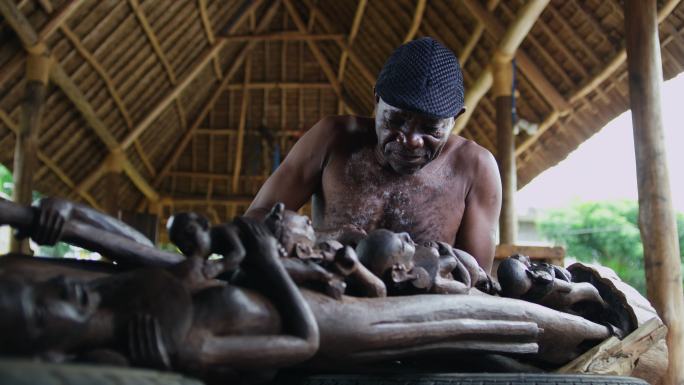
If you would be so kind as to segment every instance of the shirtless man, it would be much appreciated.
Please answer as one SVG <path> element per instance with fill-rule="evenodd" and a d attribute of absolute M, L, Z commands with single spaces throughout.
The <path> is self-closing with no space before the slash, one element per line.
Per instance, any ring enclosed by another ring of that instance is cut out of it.
<path fill-rule="evenodd" d="M 407 232 L 416 242 L 443 241 L 474 256 L 485 271 L 490 272 L 494 254 L 496 228 L 501 205 L 501 186 L 497 165 L 491 153 L 475 143 L 450 133 L 455 121 L 464 111 L 463 79 L 459 64 L 452 52 L 431 38 L 422 38 L 398 47 L 383 67 L 375 87 L 376 108 L 374 117 L 336 116 L 324 118 L 308 131 L 296 144 L 276 172 L 266 181 L 249 208 L 246 215 L 262 219 L 276 202 L 284 202 L 287 208 L 297 210 L 313 196 L 313 223 L 316 231 L 331 231 L 350 225 L 369 231 L 378 228 L 385 228 L 395 232 Z"/>

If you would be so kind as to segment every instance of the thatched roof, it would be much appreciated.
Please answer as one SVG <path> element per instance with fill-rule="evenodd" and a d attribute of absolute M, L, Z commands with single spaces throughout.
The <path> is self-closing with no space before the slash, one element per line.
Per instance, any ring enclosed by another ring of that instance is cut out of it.
<path fill-rule="evenodd" d="M 149 201 L 160 199 L 168 208 L 206 211 L 217 221 L 243 211 L 273 166 L 275 151 L 283 156 L 299 136 L 323 116 L 341 113 L 371 114 L 373 107 L 373 82 L 386 57 L 407 38 L 430 34 L 457 53 L 463 65 L 468 89 L 488 63 L 498 42 L 524 0 L 485 1 L 409 0 L 386 1 L 344 0 L 231 1 L 219 0 L 69 0 L 0 0 L 6 7 L 19 9 L 18 19 L 27 19 L 18 35 L 16 25 L 0 20 L 0 162 L 11 168 L 16 129 L 20 119 L 27 47 L 43 40 L 54 58 L 39 144 L 40 168 L 36 176 L 36 189 L 44 194 L 65 196 L 99 205 L 108 193 L 104 176 L 112 163 L 122 166 L 126 176 L 119 192 L 122 209 L 145 210 Z M 542 126 L 537 134 L 517 136 L 518 179 L 520 187 L 557 162 L 628 107 L 622 4 L 615 0 L 555 0 L 550 3 L 523 42 L 517 56 L 518 116 Z M 684 3 L 660 2 L 662 56 L 665 79 L 678 74 L 684 66 Z M 460 134 L 474 140 L 496 154 L 493 98 L 486 94 Z"/>

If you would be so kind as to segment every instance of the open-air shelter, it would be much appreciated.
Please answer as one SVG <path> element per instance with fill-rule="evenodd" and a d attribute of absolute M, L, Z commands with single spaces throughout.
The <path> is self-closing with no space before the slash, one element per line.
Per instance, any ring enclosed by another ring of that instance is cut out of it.
<path fill-rule="evenodd" d="M 14 170 L 17 201 L 28 203 L 32 190 L 81 201 L 108 212 L 149 213 L 160 223 L 174 211 L 199 211 L 219 223 L 243 212 L 269 173 L 277 166 L 297 139 L 321 117 L 336 114 L 371 114 L 374 106 L 373 85 L 385 58 L 400 44 L 420 36 L 434 36 L 457 54 L 465 73 L 467 114 L 458 120 L 453 132 L 487 147 L 499 160 L 504 189 L 501 237 L 503 243 L 515 243 L 513 192 L 559 161 L 620 113 L 632 106 L 649 296 L 670 328 L 670 371 L 667 384 L 684 382 L 681 278 L 659 117 L 659 85 L 684 70 L 684 5 L 677 0 L 553 0 L 458 0 L 353 0 L 197 1 L 0 0 L 0 163 Z M 513 136 L 514 124 L 521 132 Z"/>

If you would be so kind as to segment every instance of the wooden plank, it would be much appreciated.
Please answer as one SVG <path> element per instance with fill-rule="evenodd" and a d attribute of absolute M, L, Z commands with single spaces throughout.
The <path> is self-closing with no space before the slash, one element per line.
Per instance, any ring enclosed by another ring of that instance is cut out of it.
<path fill-rule="evenodd" d="M 415 37 L 422 22 L 426 6 L 426 0 L 417 0 L 416 6 L 413 17 L 411 25 L 404 39 L 404 43 L 408 43 L 410 41 Z"/>
<path fill-rule="evenodd" d="M 599 375 L 630 376 L 641 356 L 660 341 L 666 337 L 668 329 L 657 317 L 646 322 L 622 340 L 612 337 L 591 349 L 556 371 L 560 374 L 588 374 Z M 662 360 L 668 357 L 661 357 Z"/>
<path fill-rule="evenodd" d="M 625 0 L 625 31 L 629 86 L 637 170 L 637 180 L 639 200 L 639 225 L 643 247 L 647 289 L 648 297 L 669 330 L 667 340 L 669 355 L 669 365 L 667 373 L 663 380 L 663 385 L 676 385 L 684 382 L 684 332 L 684 298 L 677 227 L 672 203 L 661 112 L 661 99 L 660 90 L 663 80 L 658 29 L 656 0 Z"/>

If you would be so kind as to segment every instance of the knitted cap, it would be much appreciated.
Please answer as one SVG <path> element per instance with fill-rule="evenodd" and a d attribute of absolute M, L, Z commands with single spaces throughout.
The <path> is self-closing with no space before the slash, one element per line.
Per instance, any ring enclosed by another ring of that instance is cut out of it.
<path fill-rule="evenodd" d="M 457 59 L 451 51 L 433 38 L 424 37 L 405 44 L 396 49 L 384 65 L 377 79 L 375 91 L 385 102 L 395 107 L 420 113 L 437 118 L 446 118 L 456 116 L 464 105 L 464 95 L 463 76 Z"/>

